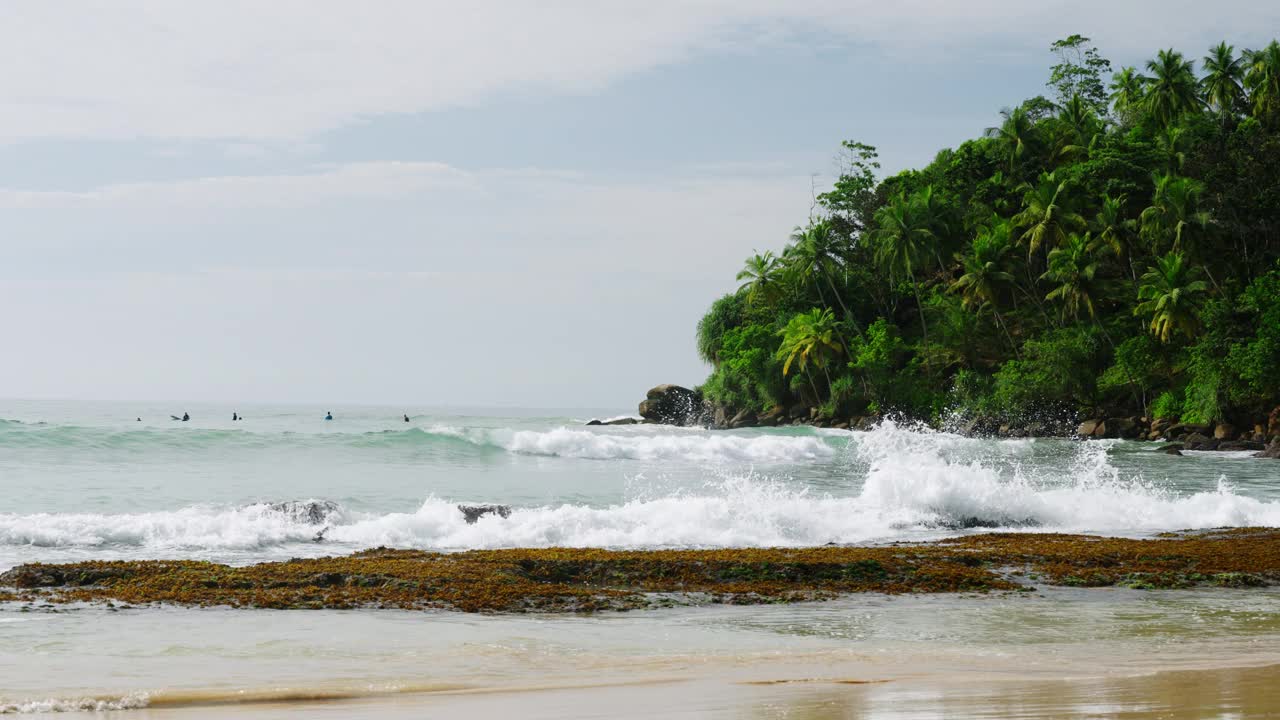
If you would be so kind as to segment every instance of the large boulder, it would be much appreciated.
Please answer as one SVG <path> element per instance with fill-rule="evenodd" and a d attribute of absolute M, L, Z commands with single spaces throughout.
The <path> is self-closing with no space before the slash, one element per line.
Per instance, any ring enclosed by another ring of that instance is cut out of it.
<path fill-rule="evenodd" d="M 710 418 L 700 394 L 695 391 L 678 385 L 664 384 L 655 387 L 648 391 L 646 399 L 639 404 L 638 413 L 647 422 L 651 423 L 684 426 L 709 424 Z"/>
<path fill-rule="evenodd" d="M 1197 432 L 1186 436 L 1183 440 L 1186 450 L 1205 451 L 1212 451 L 1218 449 L 1219 441 L 1206 435 Z"/>
<path fill-rule="evenodd" d="M 1135 418 L 1108 418 L 1095 431 L 1095 437 L 1118 439 L 1132 439 L 1138 437 L 1140 428 Z"/>
<path fill-rule="evenodd" d="M 757 425 L 764 427 L 773 427 L 778 425 L 786 418 L 786 412 L 784 408 L 776 406 L 757 418 Z"/>
<path fill-rule="evenodd" d="M 749 409 L 745 409 L 740 411 L 729 421 L 728 425 L 730 429 L 735 429 L 754 426 L 757 419 L 755 413 Z"/>
<path fill-rule="evenodd" d="M 1256 454 L 1255 457 L 1261 458 L 1280 459 L 1280 439 L 1272 441 L 1264 450 Z"/>
<path fill-rule="evenodd" d="M 1098 430 L 1099 426 L 1103 424 L 1103 421 L 1099 419 L 1089 419 L 1079 424 L 1076 431 L 1077 435 L 1084 438 L 1093 437 Z"/>
<path fill-rule="evenodd" d="M 1215 427 L 1213 437 L 1218 440 L 1235 440 L 1237 433 L 1234 424 L 1224 422 L 1219 424 Z"/>

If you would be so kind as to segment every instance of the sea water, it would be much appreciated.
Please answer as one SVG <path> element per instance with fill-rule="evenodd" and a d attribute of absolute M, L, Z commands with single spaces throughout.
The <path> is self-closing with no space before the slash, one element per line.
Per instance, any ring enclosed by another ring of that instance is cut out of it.
<path fill-rule="evenodd" d="M 1237 453 L 1162 454 L 1151 442 L 974 439 L 888 421 L 865 433 L 797 427 L 725 431 L 641 425 L 586 426 L 586 421 L 626 415 L 623 411 L 182 405 L 0 400 L 0 571 L 21 563 L 105 559 L 194 558 L 237 564 L 351 552 L 376 545 L 458 552 L 473 548 L 558 546 L 628 548 L 799 546 L 925 539 L 997 530 L 1085 532 L 1141 537 L 1180 529 L 1280 525 L 1280 463 Z M 1127 591 L 1050 591 L 1029 598 L 855 598 L 822 605 L 656 611 L 595 618 L 519 618 L 391 611 L 281 612 L 136 608 L 0 608 L 0 712 L 152 706 L 177 698 L 310 696 L 516 688 L 726 674 L 742 678 L 842 673 L 901 677 L 904 664 L 956 672 L 967 667 L 1026 673 L 1052 656 L 1057 667 L 1140 671 L 1226 658 L 1257 664 L 1280 658 L 1280 597 L 1270 591 L 1171 593 Z M 512 510 L 467 524 L 458 504 L 500 503 Z"/>

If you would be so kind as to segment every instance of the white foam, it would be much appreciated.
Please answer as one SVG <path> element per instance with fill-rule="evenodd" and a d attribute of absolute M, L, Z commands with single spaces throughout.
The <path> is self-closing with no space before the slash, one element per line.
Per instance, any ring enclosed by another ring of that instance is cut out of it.
<path fill-rule="evenodd" d="M 559 428 L 545 431 L 498 429 L 464 429 L 437 425 L 430 433 L 463 439 L 476 444 L 492 445 L 520 454 L 590 459 L 675 460 L 703 463 L 802 463 L 828 459 L 834 456 L 835 449 L 818 436 L 739 435 L 705 431 L 689 433 L 673 433 L 665 430 L 643 432 L 604 432 L 581 429 Z"/>
<path fill-rule="evenodd" d="M 0 544 L 99 549 L 139 556 L 174 550 L 209 550 L 216 556 L 235 558 L 238 551 L 267 549 L 271 558 L 298 552 L 329 552 L 381 545 L 434 549 L 456 549 L 528 546 L 664 547 L 799 546 L 935 537 L 973 526 L 1129 534 L 1228 526 L 1280 526 L 1280 503 L 1241 495 L 1224 480 L 1211 490 L 1183 494 L 1121 473 L 1108 461 L 1109 442 L 1087 442 L 1046 446 L 1058 455 L 1032 463 L 1033 440 L 989 441 L 900 427 L 888 422 L 870 433 L 847 433 L 850 483 L 847 493 L 828 495 L 748 471 L 724 470 L 699 487 L 684 487 L 605 506 L 565 504 L 517 508 L 506 518 L 489 514 L 468 525 L 452 500 L 428 498 L 415 511 L 373 514 L 338 511 L 323 519 L 329 527 L 322 544 L 312 543 L 319 527 L 262 505 L 245 508 L 192 507 L 174 511 L 119 515 L 74 514 L 0 515 Z M 838 451 L 815 436 L 763 435 L 620 435 L 562 431 L 497 433 L 511 448 L 584 457 L 702 457 L 711 462 L 799 456 L 827 462 Z"/>
<path fill-rule="evenodd" d="M 15 702 L 0 701 L 0 714 L 23 714 L 79 712 L 105 712 L 146 708 L 150 700 L 144 693 L 113 698 L 51 698 L 26 700 Z"/>

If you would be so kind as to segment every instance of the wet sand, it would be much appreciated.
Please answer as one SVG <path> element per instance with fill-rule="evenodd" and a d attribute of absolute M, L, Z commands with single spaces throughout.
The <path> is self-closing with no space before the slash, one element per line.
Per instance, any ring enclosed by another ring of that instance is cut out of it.
<path fill-rule="evenodd" d="M 128 716 L 149 720 L 198 720 L 231 717 L 265 720 L 296 717 L 393 719 L 431 717 L 508 718 L 730 718 L 813 720 L 869 718 L 907 719 L 946 718 L 1109 718 L 1185 720 L 1205 718 L 1280 718 L 1280 664 L 1257 667 L 1169 671 L 1133 676 L 1040 678 L 949 675 L 875 681 L 864 677 L 806 677 L 792 673 L 770 678 L 764 668 L 753 670 L 754 680 L 736 676 L 690 680 L 670 679 L 596 686 L 531 688 L 497 691 L 448 690 L 363 699 L 238 705 L 233 709 L 225 705 L 155 708 L 131 712 Z"/>

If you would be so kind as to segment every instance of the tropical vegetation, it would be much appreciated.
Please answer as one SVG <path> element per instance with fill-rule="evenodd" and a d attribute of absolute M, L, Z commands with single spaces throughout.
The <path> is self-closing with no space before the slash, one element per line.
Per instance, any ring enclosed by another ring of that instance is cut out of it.
<path fill-rule="evenodd" d="M 716 301 L 698 326 L 698 351 L 714 369 L 702 389 L 709 401 L 725 409 L 761 412 L 804 404 L 831 418 L 894 412 L 927 421 L 955 414 L 1011 419 L 1048 413 L 1141 415 L 1193 422 L 1235 421 L 1263 416 L 1280 403 L 1280 42 L 1242 51 L 1223 41 L 1200 57 L 1165 48 L 1140 67 L 1113 68 L 1085 36 L 1074 35 L 1055 43 L 1047 93 L 1006 109 L 982 136 L 941 151 L 928 166 L 882 177 L 876 148 L 854 140 L 842 144 L 840 175 L 781 249 L 756 252 L 742 266 L 739 290 Z"/>

